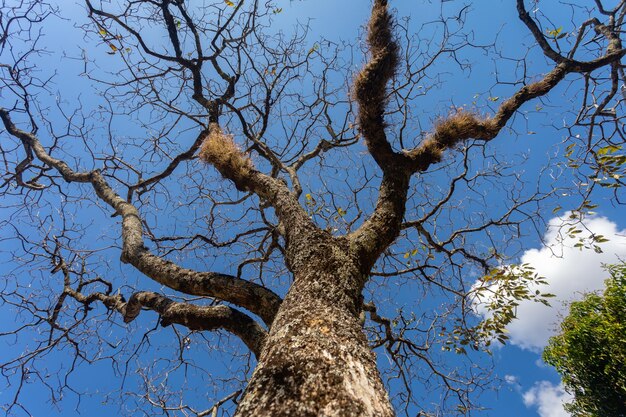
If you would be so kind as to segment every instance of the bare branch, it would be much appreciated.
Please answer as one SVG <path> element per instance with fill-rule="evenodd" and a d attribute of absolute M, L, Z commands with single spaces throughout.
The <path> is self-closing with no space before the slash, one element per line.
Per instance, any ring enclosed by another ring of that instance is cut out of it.
<path fill-rule="evenodd" d="M 212 306 L 199 306 L 187 303 L 175 302 L 159 294 L 151 292 L 140 292 L 133 294 L 123 309 L 117 309 L 124 317 L 126 323 L 133 321 L 139 314 L 142 307 L 160 313 L 162 327 L 174 324 L 179 324 L 196 331 L 224 329 L 239 337 L 257 357 L 260 355 L 267 333 L 259 324 L 247 315 L 235 309 L 224 305 Z"/>
<path fill-rule="evenodd" d="M 44 163 L 54 168 L 69 182 L 90 183 L 99 197 L 122 216 L 122 234 L 123 246 L 121 258 L 123 262 L 129 263 L 150 278 L 173 289 L 187 294 L 209 296 L 238 305 L 258 315 L 269 325 L 272 321 L 281 301 L 276 294 L 262 286 L 228 275 L 209 272 L 198 272 L 183 268 L 150 253 L 144 245 L 143 238 L 143 228 L 138 210 L 134 206 L 123 199 L 111 188 L 99 171 L 79 172 L 73 171 L 64 161 L 56 159 L 49 155 L 36 136 L 19 129 L 14 125 L 7 110 L 0 108 L 0 116 L 8 132 L 32 148 L 36 156 Z"/>

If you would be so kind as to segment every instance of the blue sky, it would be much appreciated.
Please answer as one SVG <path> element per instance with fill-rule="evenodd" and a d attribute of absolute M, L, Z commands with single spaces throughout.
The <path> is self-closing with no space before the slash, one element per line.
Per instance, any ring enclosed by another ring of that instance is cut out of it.
<path fill-rule="evenodd" d="M 494 363 L 494 372 L 502 381 L 501 390 L 483 392 L 480 401 L 486 410 L 475 413 L 480 416 L 543 417 L 567 417 L 559 404 L 566 396 L 559 387 L 559 379 L 555 372 L 541 363 L 539 353 L 560 315 L 565 314 L 563 303 L 576 298 L 581 292 L 600 289 L 604 275 L 600 265 L 626 258 L 626 220 L 619 208 L 614 206 L 606 195 L 599 193 L 593 201 L 600 205 L 586 223 L 590 230 L 610 238 L 602 254 L 567 248 L 575 243 L 570 240 L 561 241 L 557 232 L 560 221 L 552 212 L 553 206 L 543 208 L 544 216 L 551 221 L 540 230 L 524 232 L 525 238 L 511 243 L 512 253 L 523 262 L 530 262 L 551 284 L 549 291 L 557 295 L 552 308 L 534 304 L 523 304 L 519 309 L 519 320 L 510 326 L 511 344 L 493 350 L 493 357 L 485 359 Z M 507 79 L 507 72 L 516 70 L 506 62 L 497 63 L 479 52 L 471 50 L 463 54 L 472 65 L 472 70 L 459 70 L 443 58 L 435 67 L 441 70 L 443 83 L 415 101 L 420 120 L 426 124 L 449 111 L 450 106 L 474 106 L 487 113 L 497 105 L 496 97 L 506 97 L 515 90 L 509 85 L 495 85 L 494 74 L 497 65 L 499 75 Z M 111 400 L 103 399 L 102 393 L 120 390 L 120 380 L 126 378 L 128 382 L 121 391 L 140 381 L 140 368 L 146 364 L 131 357 L 126 368 L 124 363 L 111 366 L 111 361 L 102 361 L 90 366 L 81 366 L 71 377 L 72 384 L 89 393 L 78 402 L 75 395 L 68 393 L 58 406 L 51 406 L 48 392 L 38 384 L 28 382 L 24 388 L 30 412 L 36 417 L 82 415 L 95 417 L 116 414 L 119 409 L 114 396 Z M 98 97 L 93 95 L 88 79 L 79 76 L 82 70 L 81 62 L 70 58 L 79 56 L 83 43 L 82 32 L 73 25 L 75 21 L 84 21 L 84 10 L 71 0 L 61 6 L 66 20 L 53 19 L 46 25 L 44 42 L 52 52 L 38 59 L 41 65 L 59 68 L 48 104 L 52 104 L 57 90 L 65 104 L 78 99 L 87 107 L 99 105 Z M 310 21 L 311 29 L 309 38 L 312 46 L 320 38 L 355 42 L 370 9 L 363 0 L 278 1 L 283 10 L 276 17 L 272 29 L 290 31 L 296 21 Z M 503 132 L 490 149 L 513 160 L 527 154 L 528 158 L 520 175 L 533 179 L 564 138 L 563 133 L 554 129 L 554 113 L 540 110 L 535 102 L 522 109 L 528 112 L 515 121 L 515 132 Z M 495 39 L 504 56 L 515 58 L 523 57 L 532 38 L 518 21 L 513 1 L 504 0 L 481 0 L 471 2 L 465 30 L 473 31 L 475 44 L 488 43 Z M 172 385 L 188 389 L 187 399 L 202 405 L 202 384 L 231 375 L 231 366 L 242 372 L 214 343 L 209 355 L 191 360 L 211 370 L 211 374 L 188 380 L 178 374 L 169 378 Z M 410 16 L 413 29 L 438 18 L 442 8 L 445 14 L 460 9 L 461 2 L 399 0 L 392 3 L 399 16 Z M 154 317 L 146 314 L 129 329 L 113 325 L 97 329 L 113 346 L 119 340 L 147 348 L 141 341 L 141 328 L 155 327 Z M 177 351 L 167 346 L 171 339 L 171 329 L 158 329 L 150 333 L 150 342 L 164 357 Z M 5 360 L 30 344 L 27 338 L 0 341 L 0 361 Z M 106 215 L 92 207 L 75 219 L 78 223 L 92 220 L 104 235 L 112 223 L 105 223 Z M 87 51 L 101 69 L 116 72 L 116 61 L 101 48 Z M 387 296 L 410 308 L 414 289 L 391 285 Z M 49 354 L 46 365 L 52 374 L 61 367 L 67 367 L 71 351 L 65 350 Z M 545 60 L 534 50 L 528 56 L 528 62 L 537 66 L 530 71 L 539 74 L 547 69 Z M 129 278 L 127 282 L 142 280 L 135 272 L 125 266 L 114 265 L 110 271 Z M 559 107 L 567 93 L 565 87 L 555 89 L 547 106 Z M 561 217 L 578 202 L 574 196 L 565 195 L 559 200 Z M 543 11 L 558 21 L 561 12 L 554 3 L 540 2 Z M 0 404 L 9 403 L 16 387 L 5 387 L 0 384 Z M 14 276 L 13 268 L 8 264 L 10 257 L 3 255 L 1 267 L 6 276 Z M 130 125 L 119 127 L 128 135 L 141 134 L 141 129 Z M 308 184 L 312 192 L 323 192 L 319 181 L 311 180 Z M 110 255 L 113 263 L 118 261 L 113 248 L 101 251 L 101 256 Z M 115 355 L 115 349 L 102 345 L 102 356 Z M 1 306 L 5 317 L 14 314 L 11 306 Z M 499 206 L 497 196 L 493 204 L 483 209 L 497 211 Z M 10 329 L 13 322 L 2 322 L 0 332 Z M 539 178 L 542 185 L 550 187 L 551 178 Z M 410 249 L 407 242 L 400 242 L 398 250 Z M 432 186 L 444 179 L 433 175 Z M 195 346 L 189 345 L 189 355 L 193 358 Z M 107 312 L 98 309 L 93 314 L 103 316 Z M 185 344 L 184 330 L 177 339 Z M 32 276 L 36 280 L 42 272 L 36 271 Z M 565 175 L 560 181 L 574 181 Z M 133 403 L 122 406 L 132 410 Z M 64 58 L 61 50 L 69 51 Z M 216 267 L 229 268 L 225 263 Z M 166 364 L 154 363 L 157 368 Z M 563 25 L 569 25 L 569 16 Z"/>

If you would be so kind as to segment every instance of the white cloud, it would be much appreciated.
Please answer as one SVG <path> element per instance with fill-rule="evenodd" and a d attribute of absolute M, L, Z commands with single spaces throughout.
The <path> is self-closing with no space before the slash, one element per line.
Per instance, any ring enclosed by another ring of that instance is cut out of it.
<path fill-rule="evenodd" d="M 510 385 L 517 386 L 519 386 L 519 379 L 517 376 L 511 375 L 505 375 L 504 378 L 505 382 Z"/>
<path fill-rule="evenodd" d="M 578 234 L 576 239 L 569 238 L 566 233 L 569 226 L 562 227 L 563 219 L 553 218 L 544 237 L 544 248 L 527 250 L 520 259 L 520 263 L 527 263 L 534 267 L 539 275 L 545 277 L 549 285 L 538 287 L 543 292 L 549 292 L 557 297 L 550 299 L 551 308 L 533 301 L 522 301 L 517 309 L 517 318 L 507 328 L 510 333 L 510 342 L 522 348 L 539 352 L 545 347 L 550 336 L 554 334 L 560 320 L 568 311 L 567 303 L 581 298 L 582 293 L 602 289 L 604 280 L 608 277 L 606 271 L 602 268 L 602 264 L 610 264 L 626 258 L 626 230 L 619 231 L 616 224 L 603 217 L 594 217 L 584 220 L 586 230 Z M 597 253 L 593 250 L 575 248 L 578 237 L 589 237 L 591 233 L 607 237 L 610 241 L 600 245 L 604 253 Z M 478 313 L 486 315 L 485 309 L 477 306 Z"/>
<path fill-rule="evenodd" d="M 535 407 L 540 417 L 570 417 L 563 407 L 564 404 L 572 400 L 572 396 L 565 391 L 562 385 L 554 385 L 547 381 L 539 381 L 532 388 L 523 394 L 524 404 L 528 407 Z"/>

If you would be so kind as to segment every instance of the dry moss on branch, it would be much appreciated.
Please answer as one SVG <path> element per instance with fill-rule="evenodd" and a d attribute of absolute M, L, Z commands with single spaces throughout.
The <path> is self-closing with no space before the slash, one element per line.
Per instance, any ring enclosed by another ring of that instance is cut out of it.
<path fill-rule="evenodd" d="M 398 58 L 398 47 L 393 38 L 392 29 L 392 18 L 387 9 L 386 1 L 377 1 L 373 8 L 368 31 L 368 43 L 372 57 L 355 79 L 355 94 L 361 108 L 361 112 L 371 117 L 380 113 L 384 110 L 384 100 L 386 83 L 393 75 L 397 66 Z"/>
<path fill-rule="evenodd" d="M 199 157 L 204 161 L 212 165 L 225 177 L 233 181 L 238 189 L 242 190 L 246 189 L 245 184 L 246 180 L 255 169 L 254 165 L 249 156 L 242 151 L 235 143 L 232 135 L 225 134 L 220 127 L 216 123 L 212 123 L 209 128 L 209 132 L 202 145 L 200 150 Z"/>
<path fill-rule="evenodd" d="M 446 118 L 440 118 L 435 124 L 434 132 L 426 138 L 418 148 L 419 153 L 428 153 L 437 160 L 440 160 L 445 150 L 453 147 L 458 143 L 471 138 L 478 139 L 489 140 L 495 137 L 498 133 L 499 129 L 493 119 L 484 117 L 469 111 L 462 109 L 457 109 Z"/>
<path fill-rule="evenodd" d="M 367 40 L 371 55 L 370 59 L 354 80 L 354 94 L 359 106 L 359 112 L 358 121 L 361 132 L 372 154 L 379 163 L 392 153 L 391 148 L 387 142 L 384 130 L 385 126 L 384 119 L 386 96 L 386 85 L 393 76 L 398 64 L 398 44 L 394 41 L 392 31 L 393 21 L 388 9 L 386 1 L 378 0 L 374 5 L 370 21 Z"/>

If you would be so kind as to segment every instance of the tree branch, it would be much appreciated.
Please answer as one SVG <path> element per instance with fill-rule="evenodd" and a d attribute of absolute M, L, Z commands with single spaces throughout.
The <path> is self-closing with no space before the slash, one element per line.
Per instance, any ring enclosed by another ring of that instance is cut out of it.
<path fill-rule="evenodd" d="M 55 169 L 69 182 L 90 183 L 99 197 L 122 216 L 122 239 L 123 243 L 121 259 L 124 263 L 129 263 L 147 276 L 165 286 L 190 295 L 208 296 L 234 304 L 247 309 L 262 318 L 267 325 L 271 324 L 281 302 L 280 297 L 270 290 L 260 285 L 225 274 L 210 272 L 199 272 L 184 268 L 150 253 L 144 245 L 143 236 L 143 226 L 137 208 L 120 197 L 106 181 L 99 170 L 84 172 L 73 171 L 64 161 L 56 159 L 49 155 L 36 136 L 19 129 L 12 122 L 8 111 L 0 107 L 0 116 L 8 132 L 32 148 L 37 158 L 47 165 Z"/>
<path fill-rule="evenodd" d="M 159 313 L 162 327 L 166 327 L 172 324 L 179 324 L 195 331 L 210 331 L 223 329 L 239 337 L 258 358 L 268 333 L 257 322 L 247 315 L 235 309 L 224 305 L 212 306 L 197 306 L 192 304 L 177 302 L 157 293 L 144 291 L 133 294 L 127 303 L 121 295 L 109 295 L 98 292 L 86 295 L 69 287 L 69 281 L 66 275 L 64 293 L 87 306 L 97 300 L 101 302 L 108 308 L 116 311 L 122 315 L 125 323 L 129 323 L 136 319 L 143 308 Z M 55 312 L 61 307 L 57 305 Z M 65 269 L 62 265 L 60 269 Z"/>
<path fill-rule="evenodd" d="M 612 32 L 604 25 L 600 24 L 596 19 L 594 23 L 596 27 L 596 31 L 603 34 L 609 40 L 609 44 L 606 55 L 591 61 L 578 61 L 562 55 L 555 51 L 550 45 L 548 41 L 540 29 L 525 8 L 524 0 L 517 0 L 517 7 L 519 18 L 528 28 L 546 56 L 558 64 L 565 64 L 569 72 L 578 72 L 583 73 L 592 71 L 622 58 L 626 53 L 626 49 L 622 49 L 620 38 Z"/>
<path fill-rule="evenodd" d="M 383 172 L 383 178 L 380 188 L 375 210 L 359 229 L 350 235 L 351 247 L 358 255 L 364 270 L 369 271 L 381 253 L 398 235 L 405 210 L 410 174 L 405 168 L 405 159 L 403 155 L 394 152 L 386 137 L 384 115 L 387 95 L 386 86 L 393 76 L 398 64 L 398 46 L 393 38 L 392 27 L 392 17 L 389 12 L 387 0 L 376 0 L 373 6 L 368 28 L 368 44 L 372 56 L 355 80 L 354 92 L 359 105 L 358 116 L 359 127 L 369 152 Z"/>
<path fill-rule="evenodd" d="M 210 306 L 199 306 L 187 303 L 175 302 L 159 294 L 151 292 L 139 292 L 132 295 L 122 312 L 126 323 L 133 321 L 139 314 L 143 307 L 159 313 L 161 318 L 161 325 L 165 327 L 172 324 L 180 324 L 192 330 L 207 331 L 223 329 L 239 337 L 258 358 L 268 333 L 257 322 L 247 315 L 226 305 Z"/>
<path fill-rule="evenodd" d="M 370 19 L 367 39 L 371 54 L 371 58 L 355 79 L 354 94 L 359 105 L 358 116 L 359 127 L 369 151 L 379 166 L 383 171 L 390 169 L 398 158 L 388 141 L 385 132 L 384 114 L 386 101 L 386 85 L 393 76 L 398 64 L 398 46 L 393 38 L 392 29 L 392 18 L 388 10 L 387 0 L 375 0 Z"/>
<path fill-rule="evenodd" d="M 436 124 L 434 132 L 430 135 L 416 148 L 405 152 L 410 161 L 411 172 L 422 172 L 428 169 L 430 165 L 440 161 L 444 151 L 453 147 L 457 144 L 471 138 L 487 141 L 494 139 L 518 109 L 528 101 L 546 94 L 551 90 L 570 73 L 583 73 L 592 71 L 606 65 L 618 62 L 626 53 L 626 49 L 622 49 L 619 40 L 612 39 L 606 55 L 590 62 L 579 62 L 563 58 L 558 65 L 544 76 L 541 80 L 523 87 L 511 97 L 502 103 L 495 116 L 491 118 L 482 118 L 475 114 L 461 110 L 441 120 Z"/>
<path fill-rule="evenodd" d="M 383 251 L 395 240 L 399 233 L 406 209 L 406 204 L 410 175 L 405 171 L 397 171 L 392 175 L 384 175 L 381 185 L 375 209 L 371 216 L 354 232 L 349 235 L 351 249 L 357 253 L 364 270 L 369 271 Z"/>
<path fill-rule="evenodd" d="M 351 237 L 357 251 L 361 252 L 367 265 L 371 265 L 380 254 L 398 235 L 405 207 L 409 176 L 416 172 L 424 172 L 432 165 L 440 161 L 445 151 L 469 139 L 477 139 L 487 141 L 494 139 L 519 108 L 528 101 L 547 94 L 570 73 L 589 72 L 608 64 L 616 63 L 626 54 L 626 50 L 622 49 L 620 40 L 605 25 L 597 24 L 595 29 L 610 40 L 606 55 L 588 62 L 581 62 L 563 57 L 553 50 L 535 23 L 524 9 L 523 0 L 517 2 L 520 18 L 529 28 L 547 56 L 558 64 L 540 80 L 523 87 L 511 97 L 502 103 L 495 116 L 488 118 L 463 110 L 459 110 L 438 122 L 435 126 L 434 131 L 415 148 L 398 154 L 393 151 L 384 133 L 385 85 L 392 76 L 397 60 L 397 46 L 392 39 L 391 28 L 391 18 L 387 10 L 387 1 L 377 0 L 374 4 L 370 21 L 368 41 L 372 52 L 372 58 L 356 79 L 355 91 L 359 105 L 359 123 L 369 151 L 385 174 L 383 178 L 375 211 L 372 215 Z"/>
<path fill-rule="evenodd" d="M 231 135 L 225 134 L 217 123 L 211 123 L 208 134 L 205 139 L 199 155 L 201 159 L 215 167 L 224 178 L 231 180 L 239 191 L 251 191 L 260 197 L 263 201 L 276 209 L 276 213 L 284 228 L 287 241 L 305 240 L 319 231 L 297 200 L 297 194 L 289 190 L 287 184 L 281 180 L 262 173 L 256 169 L 249 156 L 236 146 Z"/>

